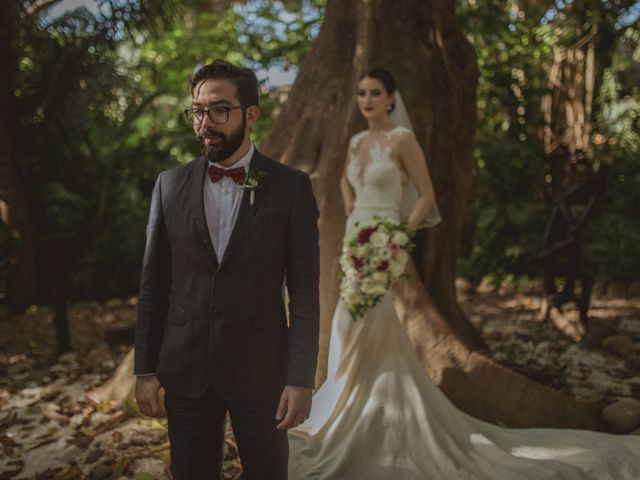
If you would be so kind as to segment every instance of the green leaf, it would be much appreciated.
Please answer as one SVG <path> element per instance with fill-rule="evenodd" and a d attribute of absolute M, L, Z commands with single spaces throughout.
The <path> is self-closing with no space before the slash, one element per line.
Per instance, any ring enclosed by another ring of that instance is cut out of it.
<path fill-rule="evenodd" d="M 142 417 L 144 416 L 140 410 L 139 409 L 137 404 L 134 399 L 128 398 L 124 400 L 124 406 L 129 415 L 133 417 Z"/>

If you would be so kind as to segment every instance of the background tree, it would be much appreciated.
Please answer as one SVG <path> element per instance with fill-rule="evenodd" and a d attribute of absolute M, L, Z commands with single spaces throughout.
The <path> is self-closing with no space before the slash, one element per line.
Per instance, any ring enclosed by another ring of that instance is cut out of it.
<path fill-rule="evenodd" d="M 35 273 L 35 254 L 29 203 L 25 187 L 23 173 L 19 164 L 21 142 L 16 141 L 17 123 L 19 119 L 16 114 L 16 73 L 18 69 L 17 34 L 22 12 L 18 2 L 8 1 L 0 4 L 0 37 L 3 47 L 0 51 L 0 221 L 6 226 L 0 239 L 4 252 L 5 260 L 0 271 L 0 282 L 8 285 L 0 285 L 0 294 L 4 293 L 6 301 L 14 307 L 20 309 L 35 298 L 37 287 L 37 279 Z"/>
<path fill-rule="evenodd" d="M 3 49 L 3 62 L 14 62 L 3 69 L 3 81 L 13 83 L 3 90 L 4 102 L 11 106 L 11 120 L 1 132 L 19 153 L 3 148 L 0 199 L 11 198 L 13 221 L 0 236 L 3 250 L 18 237 L 22 246 L 44 233 L 75 232 L 81 240 L 70 288 L 72 298 L 100 299 L 136 294 L 149 198 L 158 171 L 192 158 L 195 148 L 192 134 L 182 117 L 182 110 L 189 100 L 187 81 L 196 66 L 217 57 L 247 61 L 257 69 L 277 61 L 281 69 L 296 64 L 309 46 L 309 30 L 319 23 L 320 8 L 309 9 L 293 1 L 289 11 L 275 8 L 271 2 L 256 2 L 231 8 L 201 8 L 214 3 L 195 0 L 188 2 L 97 2 L 97 9 L 76 8 L 57 15 L 50 14 L 52 7 L 60 1 L 35 2 L 30 7 L 13 0 L 2 5 L 14 16 L 3 15 L 11 49 Z M 15 292 L 31 293 L 31 301 L 46 301 L 45 291 L 36 296 L 37 271 L 26 274 L 28 262 L 20 261 L 10 282 Z M 268 131 L 270 114 L 279 102 L 269 95 L 264 102 L 264 119 L 256 133 L 258 140 Z M 36 243 L 26 250 L 42 266 L 48 252 L 36 250 Z M 0 264 L 0 284 L 6 284 L 9 259 L 5 256 Z M 19 279 L 32 283 L 29 289 Z M 3 216 L 9 213 L 6 200 Z M 4 107 L 1 114 L 10 115 Z"/>
<path fill-rule="evenodd" d="M 610 167 L 607 176 L 609 187 L 584 235 L 586 253 L 601 283 L 616 280 L 637 281 L 640 264 L 639 234 L 638 209 L 632 202 L 638 197 L 633 191 L 639 168 L 630 159 L 637 155 L 637 130 L 632 119 L 637 118 L 638 4 L 632 1 L 592 2 L 489 0 L 482 2 L 468 0 L 457 2 L 457 17 L 477 51 L 479 68 L 478 103 L 479 129 L 475 149 L 476 176 L 471 211 L 465 227 L 458 273 L 474 282 L 488 274 L 499 280 L 525 285 L 540 274 L 537 259 L 549 211 L 544 199 L 545 175 L 549 173 L 543 157 L 551 145 L 563 141 L 578 145 L 570 139 L 579 136 L 594 170 L 605 164 Z M 589 73 L 583 60 L 565 70 L 553 60 L 587 58 L 588 45 L 592 46 Z M 581 52 L 567 53 L 581 44 Z M 587 99 L 586 90 L 592 92 L 592 100 Z M 573 85 L 574 80 L 588 89 Z"/>
<path fill-rule="evenodd" d="M 49 17 L 48 10 L 60 1 L 24 3 L 13 0 L 2 4 L 14 14 L 2 18 L 10 23 L 8 48 L 2 54 L 13 61 L 12 67 L 3 68 L 7 87 L 2 94 L 9 97 L 11 122 L 1 131 L 11 133 L 12 146 L 2 150 L 9 166 L 0 177 L 0 195 L 8 199 L 8 212 L 15 212 L 9 226 L 18 236 L 23 255 L 16 257 L 15 273 L 11 279 L 11 291 L 20 291 L 22 299 L 16 299 L 15 306 L 22 307 L 26 301 L 45 300 L 44 292 L 35 293 L 50 253 L 37 248 L 37 238 L 44 234 L 73 232 L 79 235 L 85 246 L 97 246 L 96 238 L 104 231 L 104 204 L 109 201 L 118 209 L 121 192 L 113 192 L 110 171 L 114 169 L 114 156 L 122 153 L 117 147 L 127 140 L 116 127 L 125 120 L 128 103 L 121 97 L 127 85 L 124 77 L 118 70 L 118 47 L 121 40 L 144 28 L 152 32 L 155 20 L 168 17 L 170 2 L 158 3 L 150 15 L 139 3 L 129 2 L 125 6 L 104 1 L 96 14 L 81 7 L 54 18 Z M 114 242 L 125 265 L 130 251 L 138 264 L 138 255 L 132 250 L 139 245 L 129 245 L 125 242 Z M 115 227 L 130 210 L 124 209 L 113 216 L 109 227 Z M 102 278 L 109 278 L 108 272 L 112 267 L 104 268 Z M 38 259 L 37 270 L 30 261 Z"/>
<path fill-rule="evenodd" d="M 619 0 L 608 2 L 582 0 L 574 2 L 553 2 L 544 13 L 544 18 L 557 29 L 552 59 L 546 59 L 545 69 L 549 79 L 549 92 L 543 96 L 542 109 L 545 116 L 544 138 L 546 153 L 551 152 L 558 144 L 564 144 L 573 152 L 578 149 L 590 154 L 591 142 L 592 114 L 596 92 L 601 88 L 603 75 L 607 68 L 611 67 L 613 58 L 621 28 L 620 19 L 636 2 L 632 0 Z M 527 15 L 525 2 L 525 8 L 517 12 Z"/>

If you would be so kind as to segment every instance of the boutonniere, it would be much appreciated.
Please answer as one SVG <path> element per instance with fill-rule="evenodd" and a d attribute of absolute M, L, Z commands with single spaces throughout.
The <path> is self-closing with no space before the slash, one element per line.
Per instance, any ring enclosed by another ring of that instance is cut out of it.
<path fill-rule="evenodd" d="M 249 172 L 245 181 L 241 186 L 242 189 L 250 192 L 250 206 L 254 206 L 255 196 L 255 192 L 262 184 L 266 179 L 269 174 L 262 170 L 257 170 L 251 169 Z"/>

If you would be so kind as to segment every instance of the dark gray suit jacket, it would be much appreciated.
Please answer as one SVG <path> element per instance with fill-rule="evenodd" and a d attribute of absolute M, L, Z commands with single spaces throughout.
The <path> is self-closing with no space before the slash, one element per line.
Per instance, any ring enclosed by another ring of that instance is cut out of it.
<path fill-rule="evenodd" d="M 203 204 L 203 182 L 208 162 L 203 157 L 159 174 L 152 196 L 142 273 L 135 340 L 135 374 L 155 372 L 163 387 L 190 397 L 200 396 L 211 383 L 220 396 L 230 400 L 278 396 L 285 385 L 313 387 L 318 349 L 319 285 L 318 211 L 308 176 L 264 156 L 256 150 L 251 162 L 251 169 L 264 171 L 267 175 L 256 192 L 254 206 L 249 205 L 249 192 L 244 191 L 238 216 L 223 258 L 218 260 L 208 233 Z M 289 296 L 289 326 L 286 318 L 283 294 L 285 280 Z"/>

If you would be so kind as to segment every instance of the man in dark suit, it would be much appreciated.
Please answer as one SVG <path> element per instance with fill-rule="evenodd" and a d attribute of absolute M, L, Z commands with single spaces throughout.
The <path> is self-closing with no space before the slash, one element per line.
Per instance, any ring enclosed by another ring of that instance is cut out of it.
<path fill-rule="evenodd" d="M 176 480 L 214 479 L 221 475 L 225 417 L 229 413 L 243 465 L 245 480 L 287 479 L 288 446 L 287 430 L 303 422 L 309 415 L 316 366 L 319 307 L 318 292 L 319 260 L 317 223 L 318 213 L 308 176 L 261 155 L 250 141 L 250 131 L 259 116 L 259 95 L 257 79 L 252 71 L 218 60 L 198 70 L 191 81 L 192 107 L 184 111 L 204 149 L 204 155 L 189 163 L 160 173 L 153 191 L 143 265 L 135 343 L 136 398 L 142 412 L 153 417 L 163 415 L 166 403 L 173 473 Z M 284 285 L 290 298 L 288 322 L 284 304 Z M 165 403 L 161 398 L 161 387 L 166 391 Z"/>

